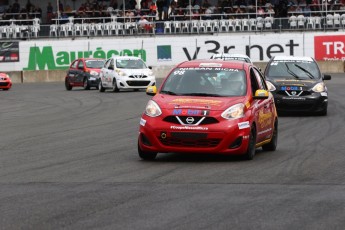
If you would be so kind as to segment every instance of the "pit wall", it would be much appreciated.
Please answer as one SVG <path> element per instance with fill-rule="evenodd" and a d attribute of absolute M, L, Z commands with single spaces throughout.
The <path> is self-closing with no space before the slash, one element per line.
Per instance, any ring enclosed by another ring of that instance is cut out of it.
<path fill-rule="evenodd" d="M 34 71 L 19 71 L 7 72 L 11 78 L 13 83 L 23 83 L 46 82 L 63 82 L 66 75 L 66 70 L 38 70 Z M 330 73 L 328 74 L 337 73 L 344 73 L 345 66 L 344 61 L 319 61 L 318 64 L 323 74 L 324 73 Z M 160 66 L 158 67 L 153 67 L 153 71 L 155 74 L 156 78 L 164 78 L 174 66 Z M 254 64 L 263 71 L 268 63 L 266 62 L 255 62 Z"/>

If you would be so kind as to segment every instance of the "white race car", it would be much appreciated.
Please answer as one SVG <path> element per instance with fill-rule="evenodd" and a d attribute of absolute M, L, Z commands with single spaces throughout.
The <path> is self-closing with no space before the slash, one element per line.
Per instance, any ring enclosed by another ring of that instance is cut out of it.
<path fill-rule="evenodd" d="M 145 89 L 149 86 L 155 86 L 156 82 L 155 77 L 152 71 L 152 67 L 148 67 L 142 59 L 137 57 L 127 56 L 115 56 L 108 59 L 105 63 L 104 67 L 101 69 L 100 74 L 99 91 L 103 92 L 107 89 L 112 89 L 113 92 L 117 92 L 121 89 L 135 89 L 133 90 Z"/>

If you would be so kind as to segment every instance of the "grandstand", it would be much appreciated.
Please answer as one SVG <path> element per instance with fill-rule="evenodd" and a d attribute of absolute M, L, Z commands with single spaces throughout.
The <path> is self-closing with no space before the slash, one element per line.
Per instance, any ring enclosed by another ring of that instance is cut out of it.
<path fill-rule="evenodd" d="M 152 35 L 179 34 L 226 33 L 246 32 L 247 33 L 268 31 L 279 32 L 295 30 L 308 31 L 334 31 L 343 30 L 345 26 L 345 0 L 285 0 L 281 1 L 275 0 L 186 0 L 75 0 L 55 0 L 50 2 L 35 0 L 6 0 L 0 2 L 0 40 L 12 39 L 76 37 L 105 36 L 129 36 L 145 34 Z"/>

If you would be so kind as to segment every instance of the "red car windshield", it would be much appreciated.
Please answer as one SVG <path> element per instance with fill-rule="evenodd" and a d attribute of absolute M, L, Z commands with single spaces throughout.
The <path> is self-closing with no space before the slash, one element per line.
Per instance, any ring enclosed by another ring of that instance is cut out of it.
<path fill-rule="evenodd" d="M 178 95 L 211 96 L 225 97 L 232 96 L 241 96 L 245 95 L 246 91 L 246 76 L 243 70 L 227 68 L 176 68 L 168 77 L 161 90 L 162 94 Z"/>
<path fill-rule="evenodd" d="M 101 69 L 104 65 L 105 61 L 101 60 L 87 60 L 86 62 L 85 60 L 86 67 L 89 68 Z"/>

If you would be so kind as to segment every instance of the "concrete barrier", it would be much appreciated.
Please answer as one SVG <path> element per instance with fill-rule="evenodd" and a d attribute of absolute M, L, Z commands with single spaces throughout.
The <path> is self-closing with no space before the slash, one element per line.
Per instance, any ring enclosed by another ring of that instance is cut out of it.
<path fill-rule="evenodd" d="M 66 75 L 66 70 L 40 70 L 36 71 L 23 71 L 7 72 L 11 78 L 13 83 L 19 83 L 42 82 L 63 82 Z M 318 64 L 322 73 L 344 73 L 345 69 L 344 61 L 319 61 Z M 174 66 L 160 66 L 158 67 L 153 67 L 153 71 L 155 74 L 156 78 L 165 78 Z M 265 69 L 268 62 L 255 62 L 254 64 L 262 70 L 262 73 Z"/>
<path fill-rule="evenodd" d="M 64 81 L 64 79 L 66 75 L 66 70 L 40 70 L 36 71 L 23 71 L 23 81 L 24 83 L 41 82 L 59 82 Z"/>

